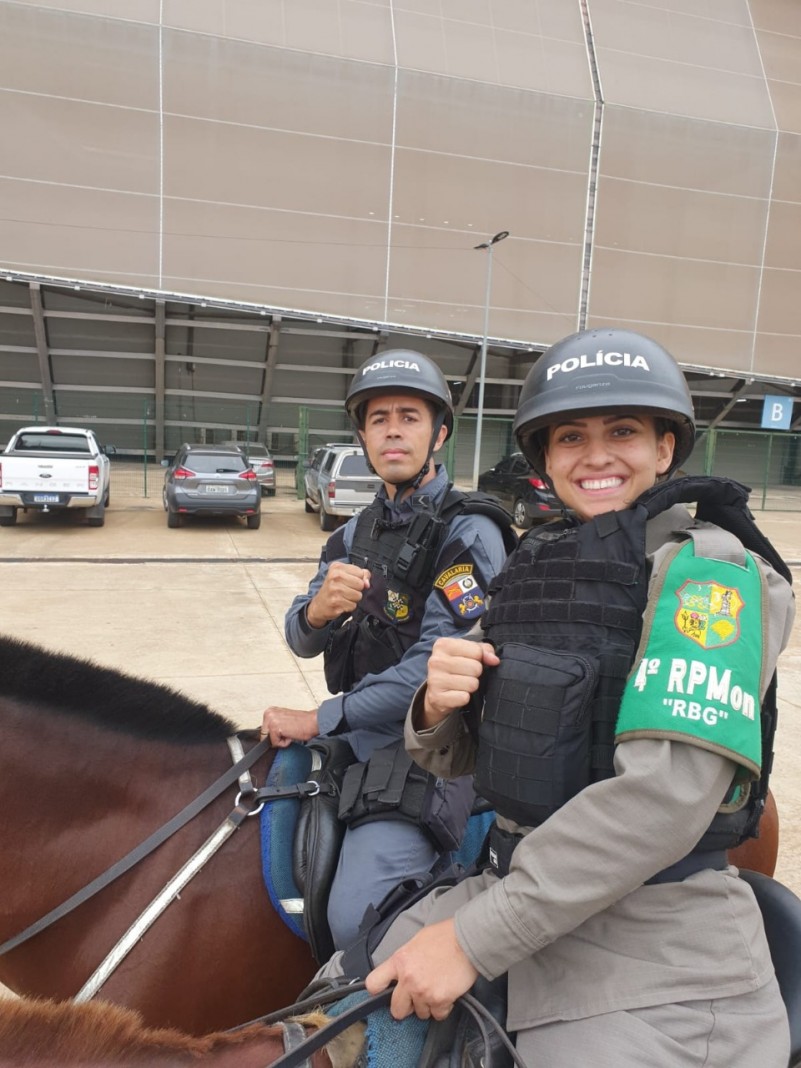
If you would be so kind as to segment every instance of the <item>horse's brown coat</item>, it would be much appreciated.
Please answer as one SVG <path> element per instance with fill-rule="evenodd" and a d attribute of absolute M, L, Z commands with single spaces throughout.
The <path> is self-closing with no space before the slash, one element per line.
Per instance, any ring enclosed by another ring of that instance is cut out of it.
<path fill-rule="evenodd" d="M 234 728 L 225 719 L 165 688 L 0 638 L 0 680 L 9 674 L 10 686 L 0 685 L 0 804 L 4 828 L 0 865 L 0 942 L 11 937 L 89 882 L 189 803 L 232 765 L 225 738 Z M 151 1026 L 175 1026 L 194 1035 L 229 1027 L 292 1003 L 317 969 L 307 946 L 289 930 L 271 907 L 262 881 L 258 819 L 247 819 L 151 928 L 101 989 L 99 997 L 136 1009 Z M 148 858 L 60 922 L 0 959 L 0 981 L 19 994 L 60 999 L 71 998 L 144 908 L 233 809 L 236 784 Z M 254 778 L 263 784 L 271 757 L 270 753 L 254 767 Z"/>
<path fill-rule="evenodd" d="M 147 1029 L 138 1013 L 102 1001 L 80 1004 L 43 1000 L 0 1000 L 0 1068 L 50 1068 L 71 1068 L 95 1066 L 110 1068 L 139 1065 L 160 1066 L 201 1063 L 218 1068 L 265 1068 L 284 1052 L 283 1033 L 280 1025 L 268 1026 L 256 1022 L 238 1031 L 191 1036 L 174 1029 Z M 353 1064 L 361 1049 L 364 1025 L 355 1025 L 313 1056 L 313 1068 L 345 1068 Z M 328 1021 L 322 1013 L 297 1018 L 307 1032 L 312 1032 Z"/>

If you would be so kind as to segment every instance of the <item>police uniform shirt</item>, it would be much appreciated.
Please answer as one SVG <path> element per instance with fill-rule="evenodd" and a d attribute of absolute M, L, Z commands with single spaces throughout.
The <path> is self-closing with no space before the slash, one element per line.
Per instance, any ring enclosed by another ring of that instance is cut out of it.
<path fill-rule="evenodd" d="M 617 746 L 614 777 L 589 785 L 536 829 L 527 832 L 515 851 L 509 874 L 501 880 L 490 871 L 457 887 L 432 910 L 431 921 L 453 914 L 459 942 L 476 968 L 488 979 L 509 971 L 509 1029 L 517 1030 L 553 1021 L 577 1019 L 618 1010 L 739 994 L 762 987 L 774 973 L 760 915 L 749 886 L 733 870 L 704 870 L 682 881 L 644 885 L 649 878 L 689 853 L 710 824 L 739 766 L 722 753 L 669 737 L 632 737 Z M 435 775 L 457 775 L 472 770 L 473 744 L 457 711 L 432 730 L 415 731 L 413 721 L 420 694 L 407 719 L 406 743 L 415 760 Z M 788 638 L 793 617 L 792 591 L 786 582 L 757 557 L 765 594 L 762 610 L 767 678 Z M 648 557 L 653 566 L 649 589 L 657 582 L 668 550 L 676 546 L 673 533 L 693 523 L 685 508 L 677 505 L 648 523 Z M 526 833 L 527 829 L 499 819 L 505 829 Z"/>
<path fill-rule="evenodd" d="M 378 674 L 367 675 L 348 692 L 322 701 L 318 709 L 319 733 L 325 735 L 337 731 L 344 714 L 348 729 L 340 735 L 350 743 L 358 760 L 366 760 L 374 749 L 387 745 L 401 736 L 403 721 L 415 691 L 424 680 L 432 645 L 437 637 L 465 634 L 465 625 L 457 617 L 456 601 L 442 588 L 433 588 L 426 600 L 419 639 L 398 664 Z M 502 567 L 506 554 L 500 529 L 488 516 L 461 514 L 451 520 L 440 554 L 441 559 L 449 560 L 449 548 L 461 543 L 460 559 L 466 557 L 480 585 L 488 582 Z M 317 629 L 308 626 L 305 611 L 307 605 L 321 587 L 331 562 L 323 550 L 319 568 L 306 593 L 295 598 L 285 617 L 285 635 L 290 648 L 299 656 L 312 657 L 324 652 L 332 625 Z M 383 486 L 377 496 L 384 501 L 389 518 L 395 519 L 413 513 L 413 499 L 426 495 L 437 503 L 448 490 L 450 483 L 444 468 L 438 465 L 434 478 L 397 505 L 388 499 Z M 357 517 L 351 517 L 344 529 L 345 554 L 338 558 L 347 563 Z M 435 582 L 441 571 L 438 567 L 433 574 Z"/>

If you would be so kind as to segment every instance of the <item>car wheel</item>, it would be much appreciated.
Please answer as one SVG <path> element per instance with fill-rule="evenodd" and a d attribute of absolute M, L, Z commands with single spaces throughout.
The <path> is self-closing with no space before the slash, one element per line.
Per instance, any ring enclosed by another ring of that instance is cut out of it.
<path fill-rule="evenodd" d="M 527 529 L 532 525 L 531 521 L 527 514 L 525 504 L 523 500 L 519 498 L 514 502 L 513 513 L 513 517 L 514 523 L 518 528 Z"/>
<path fill-rule="evenodd" d="M 319 514 L 320 518 L 320 529 L 325 532 L 330 532 L 336 529 L 338 522 L 337 517 L 326 512 L 321 503 Z"/>
<path fill-rule="evenodd" d="M 261 522 L 261 513 L 259 512 L 254 514 L 246 516 L 246 521 L 248 529 L 259 529 Z"/>
<path fill-rule="evenodd" d="M 169 528 L 177 528 L 181 526 L 182 518 L 178 512 L 167 509 L 167 524 Z"/>
<path fill-rule="evenodd" d="M 311 504 L 308 498 L 305 498 L 304 503 L 305 511 L 308 513 L 314 513 L 315 509 Z"/>
<path fill-rule="evenodd" d="M 273 497 L 276 495 L 276 488 L 274 487 L 272 488 L 268 488 L 266 492 L 268 496 Z"/>
<path fill-rule="evenodd" d="M 17 518 L 17 508 L 13 507 L 10 510 L 10 514 L 6 515 L 0 516 L 0 526 L 12 526 L 16 524 Z"/>

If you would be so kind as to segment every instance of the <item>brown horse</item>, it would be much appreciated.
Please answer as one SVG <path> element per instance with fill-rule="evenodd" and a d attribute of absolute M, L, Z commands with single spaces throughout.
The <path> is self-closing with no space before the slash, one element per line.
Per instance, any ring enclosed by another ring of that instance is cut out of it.
<path fill-rule="evenodd" d="M 130 1068 L 154 1068 L 202 1063 L 212 1068 L 266 1068 L 286 1051 L 288 1029 L 281 1025 L 266 1025 L 255 1021 L 235 1031 L 209 1033 L 198 1038 L 172 1028 L 156 1029 L 145 1027 L 139 1014 L 102 1001 L 79 1004 L 41 1000 L 0 1000 L 0 1068 Z M 311 1057 L 311 1068 L 347 1068 L 355 1063 L 363 1045 L 364 1024 L 354 1024 Z M 295 1020 L 306 1036 L 326 1023 L 328 1018 L 321 1013 L 314 1013 Z"/>
<path fill-rule="evenodd" d="M 12 937 L 87 884 L 183 808 L 232 765 L 225 739 L 235 732 L 231 722 L 166 687 L 0 637 L 0 809 L 3 815 L 3 848 L 0 854 L 0 943 Z M 196 1035 L 226 1028 L 292 1003 L 317 967 L 305 943 L 292 934 L 271 907 L 262 883 L 258 819 L 248 819 L 167 909 L 100 989 L 101 998 L 138 1010 L 150 1026 L 171 1026 Z M 235 785 L 144 860 L 69 915 L 0 958 L 0 981 L 19 994 L 59 999 L 73 998 L 101 961 L 162 888 L 232 810 Z M 774 810 L 755 846 L 760 855 L 749 856 L 750 845 L 739 851 L 735 862 L 772 875 L 776 857 L 777 823 Z M 261 784 L 266 776 L 269 754 L 254 769 Z"/>
<path fill-rule="evenodd" d="M 167 688 L 0 637 L 0 808 L 3 820 L 3 847 L 0 857 L 0 943 L 13 936 L 87 884 L 192 801 L 233 764 L 225 739 L 236 730 L 225 718 Z M 150 1026 L 172 1026 L 197 1035 L 225 1028 L 292 1003 L 317 968 L 306 944 L 292 933 L 272 908 L 262 882 L 258 819 L 248 819 L 166 910 L 102 987 L 100 997 L 139 1011 Z M 236 784 L 134 868 L 66 917 L 0 958 L 0 981 L 17 993 L 59 999 L 71 998 L 165 884 L 231 812 L 237 789 Z M 252 769 L 263 784 L 271 752 Z"/>

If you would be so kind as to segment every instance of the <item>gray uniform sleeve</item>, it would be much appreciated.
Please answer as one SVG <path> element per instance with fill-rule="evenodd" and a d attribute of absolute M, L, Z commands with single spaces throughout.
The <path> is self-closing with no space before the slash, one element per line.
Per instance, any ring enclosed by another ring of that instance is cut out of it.
<path fill-rule="evenodd" d="M 304 658 L 310 658 L 318 655 L 324 651 L 331 628 L 330 624 L 321 628 L 312 628 L 306 620 L 306 607 L 321 588 L 330 565 L 335 558 L 347 562 L 347 553 L 328 559 L 324 549 L 316 574 L 309 585 L 307 592 L 295 597 L 285 616 L 284 624 L 285 638 L 291 650 L 297 655 Z"/>
<path fill-rule="evenodd" d="M 406 720 L 404 730 L 405 748 L 414 761 L 425 770 L 436 776 L 450 779 L 474 772 L 475 756 L 475 744 L 466 726 L 462 711 L 456 710 L 434 727 L 417 731 L 415 725 L 422 713 L 425 690 L 425 684 L 416 692 Z"/>
<path fill-rule="evenodd" d="M 648 878 L 688 854 L 709 825 L 732 780 L 736 765 L 719 755 L 679 742 L 643 738 L 619 745 L 615 760 L 616 776 L 587 787 L 538 828 L 529 832 L 515 850 L 509 873 L 455 913 L 457 938 L 474 966 L 486 977 L 494 978 L 643 884 Z"/>

